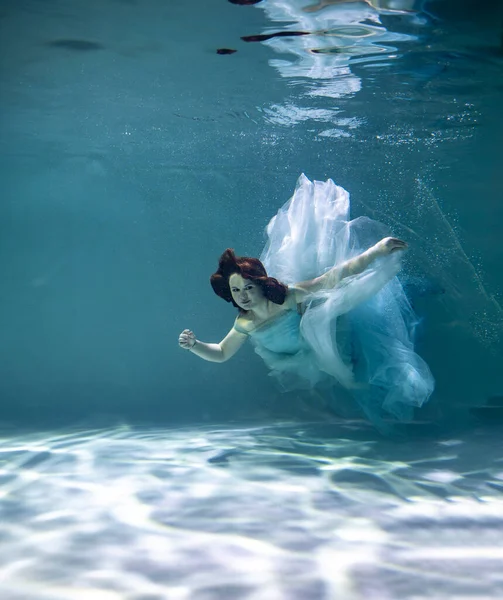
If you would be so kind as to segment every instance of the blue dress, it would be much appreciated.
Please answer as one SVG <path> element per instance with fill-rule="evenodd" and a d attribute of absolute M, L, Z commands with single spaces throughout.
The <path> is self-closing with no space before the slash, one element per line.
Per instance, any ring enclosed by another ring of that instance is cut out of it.
<path fill-rule="evenodd" d="M 418 320 L 396 275 L 400 268 L 400 252 L 375 260 L 363 273 L 343 279 L 332 289 L 319 291 L 307 297 L 299 311 L 287 310 L 249 333 L 255 349 L 285 390 L 298 389 L 321 389 L 337 411 L 338 398 L 350 396 L 368 418 L 378 425 L 386 419 L 410 420 L 415 407 L 420 407 L 428 400 L 434 388 L 434 380 L 426 362 L 414 351 L 414 334 Z M 268 243 L 260 257 L 269 275 L 289 285 L 314 278 L 333 267 L 359 254 L 389 234 L 382 225 L 365 217 L 349 221 L 349 194 L 331 181 L 311 182 L 303 175 L 299 178 L 294 195 L 270 222 L 267 229 Z"/>

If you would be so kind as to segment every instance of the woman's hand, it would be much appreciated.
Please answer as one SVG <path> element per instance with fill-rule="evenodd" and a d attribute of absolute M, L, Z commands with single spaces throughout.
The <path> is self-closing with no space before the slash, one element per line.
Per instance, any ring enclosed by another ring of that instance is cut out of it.
<path fill-rule="evenodd" d="M 179 337 L 179 345 L 181 348 L 189 350 L 193 348 L 196 343 L 196 338 L 194 333 L 190 330 L 184 329 L 181 333 Z"/>
<path fill-rule="evenodd" d="M 401 250 L 405 250 L 407 247 L 407 243 L 399 239 L 391 237 L 388 237 L 383 239 L 376 244 L 376 249 L 380 256 L 386 256 L 394 252 Z"/>

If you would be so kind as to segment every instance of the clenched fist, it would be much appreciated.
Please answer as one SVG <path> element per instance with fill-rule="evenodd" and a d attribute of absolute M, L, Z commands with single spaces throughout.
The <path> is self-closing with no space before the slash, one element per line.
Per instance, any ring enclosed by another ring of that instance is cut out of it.
<path fill-rule="evenodd" d="M 194 333 L 190 330 L 184 329 L 181 333 L 179 337 L 179 345 L 181 348 L 189 350 L 193 348 L 196 342 L 196 338 Z"/>

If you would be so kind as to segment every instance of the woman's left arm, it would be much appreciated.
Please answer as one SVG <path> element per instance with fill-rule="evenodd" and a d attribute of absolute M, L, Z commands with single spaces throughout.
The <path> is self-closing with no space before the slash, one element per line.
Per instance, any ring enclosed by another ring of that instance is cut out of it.
<path fill-rule="evenodd" d="M 376 259 L 390 254 L 397 251 L 404 251 L 407 247 L 406 242 L 396 238 L 388 237 L 383 239 L 363 253 L 339 265 L 335 266 L 322 275 L 314 279 L 296 284 L 294 287 L 298 302 L 302 301 L 306 294 L 313 293 L 323 289 L 329 289 L 334 287 L 342 280 L 347 277 L 361 273 Z"/>

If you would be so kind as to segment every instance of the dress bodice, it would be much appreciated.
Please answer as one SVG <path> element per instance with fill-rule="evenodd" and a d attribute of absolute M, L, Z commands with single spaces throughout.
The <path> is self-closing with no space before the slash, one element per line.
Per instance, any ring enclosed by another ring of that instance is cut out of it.
<path fill-rule="evenodd" d="M 250 338 L 256 352 L 264 361 L 278 381 L 283 390 L 294 389 L 311 389 L 320 379 L 320 372 L 310 347 L 302 334 L 301 327 L 302 315 L 295 310 L 285 310 L 273 318 L 263 323 L 251 331 L 244 330 L 237 323 L 235 326 L 237 330 L 247 334 Z"/>
<path fill-rule="evenodd" d="M 262 347 L 271 352 L 279 354 L 295 354 L 306 347 L 306 345 L 300 333 L 300 327 L 301 315 L 293 310 L 288 310 L 283 312 L 274 318 L 260 325 L 249 333 L 254 344 Z"/>

